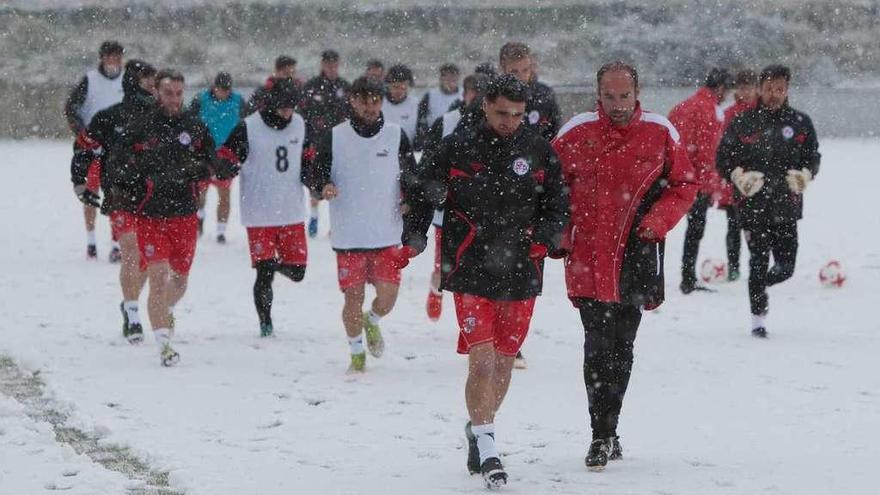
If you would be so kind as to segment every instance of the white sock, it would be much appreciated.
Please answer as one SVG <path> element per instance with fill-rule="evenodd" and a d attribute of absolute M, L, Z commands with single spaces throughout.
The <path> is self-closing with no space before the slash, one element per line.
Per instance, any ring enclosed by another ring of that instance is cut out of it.
<path fill-rule="evenodd" d="M 197 210 L 197 218 L 200 219 L 204 219 L 205 217 L 205 209 L 203 208 Z"/>
<path fill-rule="evenodd" d="M 317 219 L 319 215 L 317 206 L 311 206 L 310 209 L 310 218 L 315 219 Z"/>
<path fill-rule="evenodd" d="M 171 342 L 170 330 L 166 328 L 159 328 L 154 330 L 154 334 L 155 340 L 161 352 L 164 345 Z"/>
<path fill-rule="evenodd" d="M 219 222 L 217 224 L 217 235 L 221 235 L 225 234 L 227 224 L 224 221 L 223 223 Z"/>
<path fill-rule="evenodd" d="M 351 354 L 363 354 L 365 351 L 363 340 L 363 335 L 359 335 L 356 337 L 348 337 L 350 348 Z"/>
<path fill-rule="evenodd" d="M 476 436 L 481 465 L 487 459 L 493 457 L 499 457 L 495 444 L 494 433 L 494 424 L 490 423 L 490 424 L 472 426 L 472 433 Z"/>
<path fill-rule="evenodd" d="M 87 241 L 88 245 L 96 245 L 96 235 L 94 230 L 88 230 L 87 233 Z"/>
<path fill-rule="evenodd" d="M 139 309 L 137 299 L 132 301 L 124 301 L 123 306 L 126 313 L 128 319 L 131 324 L 140 324 L 139 315 Z"/>
<path fill-rule="evenodd" d="M 766 315 L 757 315 L 753 314 L 752 317 L 752 329 L 755 329 L 760 328 L 765 326 L 765 321 Z"/>
<path fill-rule="evenodd" d="M 174 315 L 174 309 L 175 309 L 174 305 L 170 305 L 169 308 L 169 315 Z"/>
<path fill-rule="evenodd" d="M 370 310 L 367 315 L 367 318 L 370 323 L 374 325 L 378 325 L 382 317 L 373 312 L 373 310 Z"/>

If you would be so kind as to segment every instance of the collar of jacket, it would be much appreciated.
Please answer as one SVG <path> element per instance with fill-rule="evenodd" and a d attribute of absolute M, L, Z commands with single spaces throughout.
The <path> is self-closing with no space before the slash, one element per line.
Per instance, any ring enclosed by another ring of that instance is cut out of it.
<path fill-rule="evenodd" d="M 714 106 L 718 106 L 717 98 L 715 94 L 712 89 L 705 87 L 700 87 L 695 94 L 700 100 L 704 100 L 708 103 Z"/>
<path fill-rule="evenodd" d="M 123 102 L 128 105 L 133 105 L 139 109 L 146 109 L 154 106 L 156 102 L 155 98 L 149 92 L 138 86 L 133 92 L 126 92 L 123 97 Z"/>
<path fill-rule="evenodd" d="M 519 126 L 514 133 L 509 136 L 501 136 L 489 126 L 487 121 L 484 119 L 478 124 L 478 131 L 483 140 L 492 147 L 500 150 L 517 140 L 522 133 L 525 127 L 524 123 Z"/>
<path fill-rule="evenodd" d="M 285 119 L 272 110 L 265 108 L 259 112 L 261 118 L 265 124 L 271 128 L 278 130 L 286 128 L 293 119 Z"/>
<path fill-rule="evenodd" d="M 755 108 L 756 108 L 760 115 L 764 116 L 767 118 L 778 118 L 783 116 L 787 114 L 791 109 L 787 98 L 779 109 L 774 111 L 765 105 L 759 98 L 759 99 Z"/>
<path fill-rule="evenodd" d="M 625 135 L 640 121 L 642 113 L 641 105 L 640 101 L 637 100 L 633 114 L 629 122 L 624 126 L 615 126 L 599 101 L 596 108 L 599 116 L 599 120 L 606 129 L 606 133 L 614 136 L 616 135 L 620 137 Z"/>
<path fill-rule="evenodd" d="M 359 136 L 366 138 L 372 137 L 379 133 L 384 124 L 384 117 L 381 112 L 376 122 L 372 123 L 365 123 L 353 115 L 351 118 L 351 126 Z"/>
<path fill-rule="evenodd" d="M 409 94 L 408 94 L 402 99 L 398 101 L 395 101 L 391 96 L 390 92 L 386 94 L 386 99 L 390 104 L 395 105 L 399 105 L 405 102 L 409 98 Z"/>
<path fill-rule="evenodd" d="M 110 77 L 106 72 L 104 67 L 102 63 L 99 63 L 98 68 L 98 72 L 104 77 L 110 80 L 114 80 L 120 77 L 124 74 L 124 70 L 120 70 L 119 75 L 118 73 L 116 77 Z"/>

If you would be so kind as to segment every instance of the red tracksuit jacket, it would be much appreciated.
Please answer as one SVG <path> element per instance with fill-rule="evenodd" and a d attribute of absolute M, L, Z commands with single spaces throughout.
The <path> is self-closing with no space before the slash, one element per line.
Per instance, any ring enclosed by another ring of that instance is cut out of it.
<path fill-rule="evenodd" d="M 639 234 L 647 227 L 662 239 L 690 209 L 699 188 L 677 131 L 665 117 L 637 108 L 630 123 L 622 128 L 614 127 L 600 104 L 598 111 L 577 115 L 562 128 L 552 143 L 562 163 L 563 177 L 570 189 L 571 219 L 563 239 L 568 254 L 565 262 L 568 296 L 574 300 L 581 298 L 637 305 L 652 308 L 662 303 L 664 297 L 663 280 L 663 259 L 664 243 L 643 240 Z"/>
<path fill-rule="evenodd" d="M 697 181 L 701 186 L 701 191 L 706 194 L 718 194 L 721 188 L 720 179 L 715 166 L 717 150 L 723 130 L 723 115 L 719 114 L 716 98 L 710 89 L 704 87 L 699 89 L 691 96 L 674 107 L 669 114 L 669 119 L 678 131 L 681 137 L 681 141 L 687 152 L 688 157 L 694 169 Z"/>

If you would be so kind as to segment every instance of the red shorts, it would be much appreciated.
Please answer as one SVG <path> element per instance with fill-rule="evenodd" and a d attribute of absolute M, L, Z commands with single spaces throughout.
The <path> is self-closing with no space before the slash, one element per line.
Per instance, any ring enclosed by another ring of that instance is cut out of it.
<path fill-rule="evenodd" d="M 278 260 L 281 264 L 294 265 L 307 265 L 307 247 L 304 224 L 300 223 L 292 225 L 265 227 L 247 227 L 247 232 L 252 266 L 256 266 L 257 262 L 268 260 Z"/>
<path fill-rule="evenodd" d="M 435 226 L 435 248 L 434 267 L 434 271 L 439 273 L 441 269 L 441 259 L 442 237 L 442 228 Z"/>
<path fill-rule="evenodd" d="M 167 261 L 174 272 L 183 275 L 187 275 L 193 262 L 198 232 L 198 218 L 195 214 L 182 217 L 161 218 L 137 217 L 137 229 L 138 243 L 141 255 L 141 266 L 144 270 L 148 264 Z"/>
<path fill-rule="evenodd" d="M 100 178 L 101 172 L 101 165 L 99 161 L 95 160 L 90 163 L 87 171 L 86 184 L 86 188 L 91 191 L 96 193 L 100 190 L 101 182 Z"/>
<path fill-rule="evenodd" d="M 534 306 L 535 299 L 503 301 L 495 300 L 469 294 L 454 293 L 454 300 L 457 318 L 460 329 L 457 352 L 461 354 L 468 354 L 471 347 L 488 342 L 493 342 L 496 352 L 509 356 L 515 356 L 522 346 L 527 335 Z"/>
<path fill-rule="evenodd" d="M 384 282 L 399 285 L 401 280 L 401 271 L 393 266 L 391 255 L 397 247 L 389 247 L 382 249 L 358 251 L 337 252 L 338 279 L 340 289 L 344 291 L 350 288 L 369 283 L 374 285 L 378 282 Z"/>
<path fill-rule="evenodd" d="M 121 236 L 128 233 L 136 233 L 137 229 L 137 217 L 132 213 L 124 211 L 115 211 L 110 213 L 111 234 L 114 241 L 118 241 Z"/>

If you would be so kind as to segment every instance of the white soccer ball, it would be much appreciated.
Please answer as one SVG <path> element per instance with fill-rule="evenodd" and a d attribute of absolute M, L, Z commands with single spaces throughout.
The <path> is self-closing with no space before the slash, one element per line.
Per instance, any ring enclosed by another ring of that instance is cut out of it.
<path fill-rule="evenodd" d="M 838 260 L 831 260 L 820 269 L 819 276 L 819 280 L 822 286 L 832 288 L 839 288 L 843 286 L 846 280 L 846 275 L 842 265 Z"/>
<path fill-rule="evenodd" d="M 700 276 L 703 282 L 708 283 L 720 283 L 726 281 L 728 276 L 728 266 L 726 262 L 718 259 L 705 259 L 700 266 Z"/>

